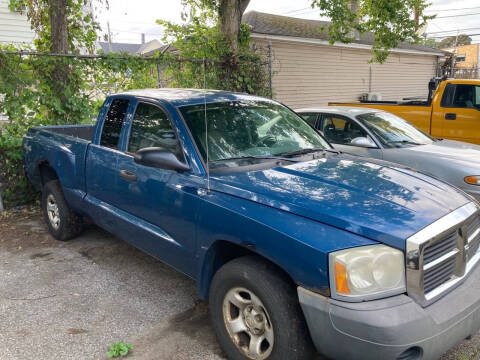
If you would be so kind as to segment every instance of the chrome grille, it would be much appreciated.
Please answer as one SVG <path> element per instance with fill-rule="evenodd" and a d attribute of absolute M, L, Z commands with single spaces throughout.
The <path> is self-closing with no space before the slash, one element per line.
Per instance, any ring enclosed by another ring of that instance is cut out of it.
<path fill-rule="evenodd" d="M 456 264 L 456 258 L 451 258 L 446 261 L 442 263 L 442 265 L 432 270 L 428 270 L 424 272 L 424 292 L 429 293 L 436 288 L 441 285 L 445 283 L 449 280 L 454 276 Z"/>
<path fill-rule="evenodd" d="M 467 261 L 473 257 L 477 252 L 479 248 L 480 242 L 480 215 L 476 215 L 465 227 L 467 242 Z"/>
<path fill-rule="evenodd" d="M 430 245 L 425 248 L 423 256 L 423 261 L 425 265 L 435 260 L 449 252 L 453 249 L 457 248 L 457 240 L 458 232 L 455 230 L 448 235 L 442 238 Z"/>
<path fill-rule="evenodd" d="M 423 254 L 424 282 L 424 292 L 427 293 L 451 279 L 455 275 L 456 263 L 456 256 L 458 252 L 457 244 L 459 233 L 455 230 L 426 247 Z"/>
<path fill-rule="evenodd" d="M 433 302 L 462 281 L 474 267 L 480 259 L 480 207 L 474 202 L 467 204 L 438 220 L 407 239 L 406 248 L 406 259 L 407 291 L 410 296 L 424 306 Z"/>

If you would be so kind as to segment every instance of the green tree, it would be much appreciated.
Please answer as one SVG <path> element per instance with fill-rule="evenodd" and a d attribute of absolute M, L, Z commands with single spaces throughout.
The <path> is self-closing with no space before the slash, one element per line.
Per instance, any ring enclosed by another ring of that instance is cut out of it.
<path fill-rule="evenodd" d="M 339 42 L 348 43 L 354 41 L 357 34 L 372 33 L 374 37 L 373 56 L 372 60 L 381 63 L 385 61 L 389 54 L 389 50 L 395 47 L 401 42 L 407 41 L 420 43 L 422 40 L 418 33 L 428 20 L 435 17 L 425 15 L 424 11 L 429 4 L 426 0 L 312 0 L 312 8 L 318 8 L 320 16 L 330 18 L 331 23 L 328 27 L 329 43 Z M 419 20 L 417 24 L 413 16 L 417 12 Z"/>
<path fill-rule="evenodd" d="M 389 51 L 400 43 L 406 41 L 414 43 L 421 43 L 422 39 L 417 32 L 425 25 L 426 21 L 435 17 L 425 15 L 424 11 L 429 4 L 426 0 L 311 0 L 311 8 L 318 9 L 320 16 L 330 18 L 331 23 L 328 27 L 329 43 L 339 42 L 346 43 L 353 42 L 358 34 L 372 33 L 374 37 L 373 56 L 372 61 L 383 63 L 389 55 Z M 194 8 L 207 8 L 217 14 L 219 28 L 223 34 L 234 58 L 237 53 L 237 42 L 241 34 L 241 18 L 250 0 L 182 0 L 183 3 Z"/>
<path fill-rule="evenodd" d="M 461 34 L 457 36 L 450 36 L 446 38 L 441 40 L 438 45 L 439 48 L 448 48 L 456 46 L 466 45 L 470 45 L 472 41 L 471 37 L 465 34 Z"/>
<path fill-rule="evenodd" d="M 226 35 L 224 29 L 231 26 L 224 24 L 226 17 L 231 21 L 233 17 L 241 16 L 245 9 L 235 9 L 235 16 L 226 16 L 220 6 L 220 2 L 213 1 L 204 1 L 186 0 L 181 2 L 186 6 L 182 16 L 186 23 L 182 25 L 162 20 L 156 22 L 165 28 L 165 36 L 164 41 L 168 42 L 175 51 L 174 54 L 167 52 L 162 60 L 162 67 L 168 80 L 169 86 L 183 87 L 210 88 L 244 92 L 267 96 L 271 95 L 269 85 L 269 76 L 263 54 L 250 46 L 250 32 L 248 26 L 240 23 L 232 25 L 230 35 Z M 238 5 L 239 1 L 234 6 Z"/>

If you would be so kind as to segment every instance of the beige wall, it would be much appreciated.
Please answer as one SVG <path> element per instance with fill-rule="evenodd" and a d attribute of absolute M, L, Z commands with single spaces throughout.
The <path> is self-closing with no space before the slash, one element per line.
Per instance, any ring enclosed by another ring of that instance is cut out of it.
<path fill-rule="evenodd" d="M 17 12 L 13 12 L 8 8 L 9 0 L 0 0 L 0 43 L 32 43 L 34 37 L 34 33 L 31 29 L 30 25 L 25 14 L 21 14 Z"/>
<path fill-rule="evenodd" d="M 391 54 L 385 64 L 368 64 L 371 54 L 369 50 L 345 48 L 321 45 L 272 40 L 272 48 L 274 56 L 273 67 L 274 71 L 273 84 L 274 95 L 276 99 L 292 107 L 321 106 L 333 101 L 349 101 L 356 100 L 362 93 L 369 92 L 370 72 L 371 66 L 371 92 L 380 92 L 384 100 L 400 100 L 405 97 L 420 96 L 426 97 L 428 82 L 435 74 L 437 57 L 429 55 Z M 261 39 L 253 39 L 257 46 L 266 49 L 268 41 Z"/>

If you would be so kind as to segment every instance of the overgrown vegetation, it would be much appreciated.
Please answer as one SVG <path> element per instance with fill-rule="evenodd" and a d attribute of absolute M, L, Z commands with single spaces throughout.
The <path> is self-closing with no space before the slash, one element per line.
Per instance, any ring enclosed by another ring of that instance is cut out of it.
<path fill-rule="evenodd" d="M 235 53 L 220 28 L 219 16 L 215 6 L 208 2 L 190 1 L 183 2 L 189 8 L 189 15 L 185 14 L 189 21 L 183 25 L 161 20 L 156 21 L 165 28 L 164 41 L 169 43 L 172 51 L 164 53 L 162 61 L 165 75 L 171 86 L 178 87 L 210 88 L 251 93 L 264 96 L 271 96 L 271 90 L 269 86 L 269 75 L 266 56 L 250 46 L 250 28 L 244 24 L 239 27 L 238 40 Z M 190 59 L 185 62 L 181 59 Z"/>
<path fill-rule="evenodd" d="M 22 137 L 30 127 L 37 126 L 94 122 L 94 117 L 106 94 L 134 88 L 147 88 L 158 87 L 159 83 L 174 87 L 205 87 L 269 95 L 267 70 L 260 54 L 249 47 L 249 34 L 247 27 L 242 27 L 238 59 L 233 59 L 227 43 L 218 28 L 217 17 L 203 6 L 192 3 L 191 11 L 192 17 L 187 25 L 182 26 L 160 21 L 167 29 L 168 39 L 174 52 L 166 51 L 161 59 L 158 54 L 150 59 L 124 54 L 112 54 L 95 57 L 77 56 L 80 52 L 93 52 L 98 26 L 90 15 L 83 13 L 83 0 L 63 0 L 66 4 L 66 46 L 54 46 L 55 39 L 50 30 L 52 15 L 48 0 L 10 0 L 11 8 L 26 6 L 28 17 L 37 35 L 34 48 L 9 46 L 0 47 L 0 97 L 0 107 L 9 120 L 0 131 L 0 182 L 7 186 L 2 195 L 7 206 L 29 202 L 38 195 L 24 177 L 21 150 Z M 40 54 L 31 55 L 33 49 Z M 17 53 L 25 50 L 26 55 Z"/>

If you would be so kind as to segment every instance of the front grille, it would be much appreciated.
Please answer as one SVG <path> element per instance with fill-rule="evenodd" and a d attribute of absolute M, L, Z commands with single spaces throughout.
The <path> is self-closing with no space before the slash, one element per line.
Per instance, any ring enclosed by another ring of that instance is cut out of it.
<path fill-rule="evenodd" d="M 453 257 L 444 262 L 438 267 L 432 270 L 428 270 L 424 272 L 424 292 L 428 294 L 430 292 L 439 286 L 445 283 L 449 280 L 454 276 L 456 265 L 456 261 L 455 257 Z"/>
<path fill-rule="evenodd" d="M 477 204 L 472 202 L 456 210 L 433 223 L 407 239 L 406 247 L 407 281 L 407 293 L 424 307 L 436 300 L 449 290 L 461 282 L 480 260 L 480 208 Z"/>
<path fill-rule="evenodd" d="M 448 235 L 425 248 L 423 257 L 424 261 L 423 260 L 424 265 L 430 263 L 440 257 L 444 255 L 453 249 L 457 248 L 457 240 L 458 232 L 455 230 Z"/>
<path fill-rule="evenodd" d="M 467 224 L 465 228 L 467 241 L 468 241 L 467 254 L 467 261 L 473 257 L 477 252 L 479 248 L 480 242 L 480 216 L 477 216 Z"/>
<path fill-rule="evenodd" d="M 423 257 L 424 271 L 424 292 L 428 293 L 449 280 L 455 275 L 457 246 L 458 236 L 458 231 L 454 230 L 449 234 L 439 239 L 425 248 Z M 444 259 L 442 262 L 442 256 Z"/>

